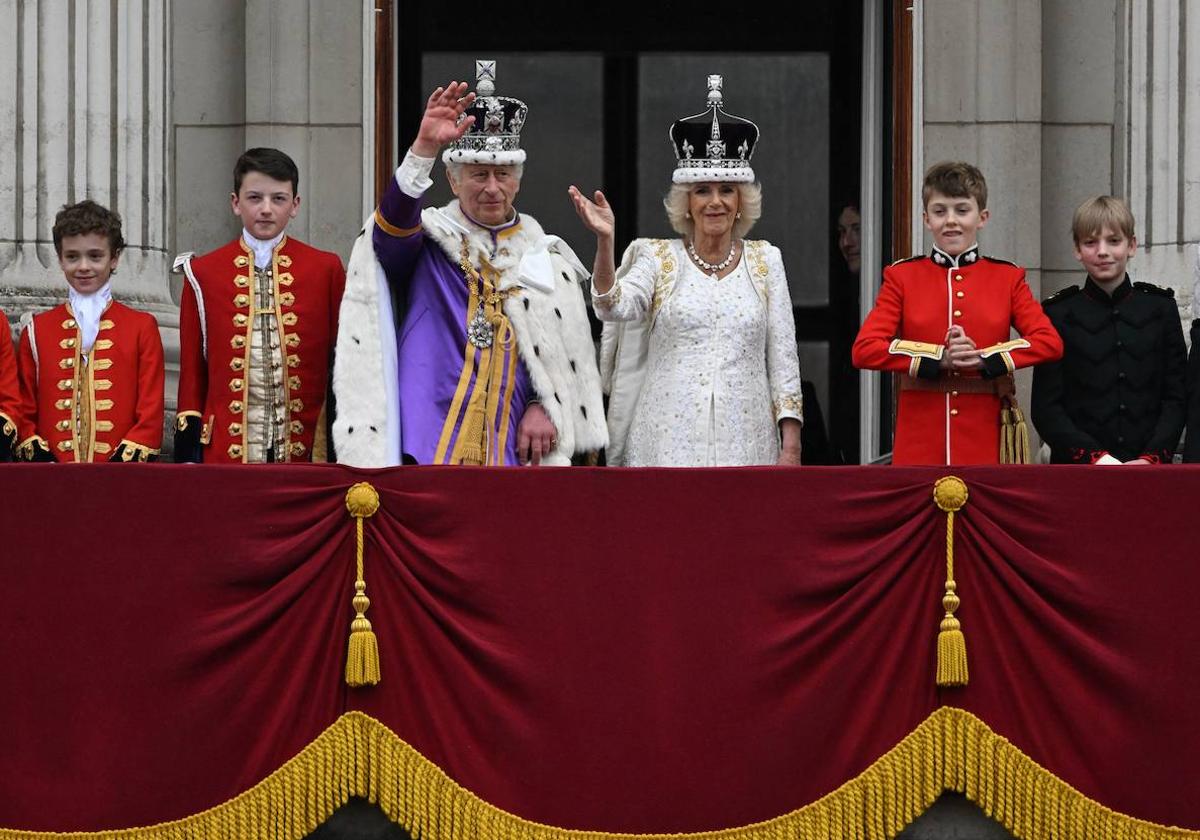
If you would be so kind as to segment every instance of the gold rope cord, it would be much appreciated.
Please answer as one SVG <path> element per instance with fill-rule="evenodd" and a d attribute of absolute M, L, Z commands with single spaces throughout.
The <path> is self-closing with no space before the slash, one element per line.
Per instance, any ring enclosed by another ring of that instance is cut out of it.
<path fill-rule="evenodd" d="M 938 507 L 946 513 L 946 572 L 945 593 L 942 600 L 945 614 L 941 621 L 937 641 L 937 666 L 936 681 L 938 686 L 947 687 L 968 685 L 968 671 L 966 645 L 960 622 L 954 615 L 960 604 L 960 600 L 955 590 L 953 545 L 955 513 L 966 504 L 968 496 L 967 485 L 957 476 L 944 476 L 934 483 L 934 500 Z"/>
<path fill-rule="evenodd" d="M 365 614 L 371 603 L 365 592 L 366 585 L 364 575 L 364 519 L 373 515 L 379 508 L 379 494 L 369 482 L 359 482 L 348 489 L 345 501 L 348 511 L 355 520 L 356 534 L 356 569 L 355 594 L 351 603 L 357 614 L 351 623 L 345 672 L 346 683 L 352 687 L 376 685 L 380 680 L 380 668 L 377 638 Z"/>
<path fill-rule="evenodd" d="M 253 788 L 223 804 L 184 819 L 143 828 L 83 833 L 47 833 L 0 829 L 0 840 L 298 840 L 316 829 L 353 796 L 376 803 L 392 821 L 422 840 L 780 840 L 826 840 L 843 837 L 864 840 L 891 840 L 947 790 L 961 793 L 1021 840 L 1052 837 L 1062 840 L 1200 840 L 1200 831 L 1163 826 L 1118 813 L 1085 796 L 1047 771 L 969 712 L 942 706 L 862 773 L 819 800 L 775 819 L 736 828 L 688 834 L 621 834 L 563 829 L 529 821 L 490 805 L 460 785 L 378 721 L 358 711 L 345 714 L 297 755 Z"/>

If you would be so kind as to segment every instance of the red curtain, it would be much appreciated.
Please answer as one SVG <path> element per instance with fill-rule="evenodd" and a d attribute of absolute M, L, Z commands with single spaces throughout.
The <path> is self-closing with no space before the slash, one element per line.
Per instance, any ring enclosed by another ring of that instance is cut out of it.
<path fill-rule="evenodd" d="M 1200 829 L 1200 781 L 1191 768 L 1200 749 L 1200 626 L 1191 620 L 1199 578 L 1193 549 L 1200 533 L 1190 496 L 1200 469 L 974 468 L 957 470 L 971 493 L 955 524 L 955 570 L 971 673 L 968 687 L 936 689 L 935 650 L 945 573 L 945 515 L 932 503 L 932 484 L 945 470 L 913 468 L 679 470 L 414 468 L 374 472 L 335 467 L 55 466 L 0 467 L 0 827 L 52 831 L 123 828 L 182 818 L 224 802 L 273 772 L 348 709 L 373 715 L 484 801 L 526 818 L 560 827 L 642 833 L 720 829 L 768 819 L 812 802 L 857 775 L 944 704 L 968 709 L 1057 777 L 1111 809 L 1152 822 Z M 383 671 L 380 685 L 350 690 L 342 681 L 354 578 L 354 526 L 343 501 L 347 487 L 365 479 L 378 489 L 382 508 L 366 522 L 365 578 Z"/>

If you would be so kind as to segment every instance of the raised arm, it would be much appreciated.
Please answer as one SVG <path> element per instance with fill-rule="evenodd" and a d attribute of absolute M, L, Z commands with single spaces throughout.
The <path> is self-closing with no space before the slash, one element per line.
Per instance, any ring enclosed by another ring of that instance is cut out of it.
<path fill-rule="evenodd" d="M 417 136 L 392 180 L 374 216 L 373 243 L 377 257 L 391 279 L 402 282 L 407 279 L 421 246 L 420 227 L 421 197 L 432 184 L 430 176 L 435 160 L 442 147 L 462 137 L 474 122 L 474 116 L 463 116 L 464 112 L 474 101 L 476 94 L 467 92 L 467 83 L 452 82 L 444 87 L 438 87 L 429 97 Z"/>

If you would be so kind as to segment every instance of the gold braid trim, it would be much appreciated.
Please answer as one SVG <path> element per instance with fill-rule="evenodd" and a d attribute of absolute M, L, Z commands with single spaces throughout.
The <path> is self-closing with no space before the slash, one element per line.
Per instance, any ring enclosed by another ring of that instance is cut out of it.
<path fill-rule="evenodd" d="M 286 840 L 298 840 L 313 831 L 353 796 L 376 803 L 390 819 L 421 840 L 721 840 L 825 840 L 836 837 L 882 840 L 893 838 L 947 790 L 961 793 L 1019 838 L 1158 840 L 1200 840 L 1200 832 L 1168 827 L 1122 815 L 1090 799 L 1047 771 L 968 711 L 942 706 L 862 773 L 821 799 L 777 818 L 737 828 L 688 834 L 620 834 L 563 829 L 529 821 L 490 805 L 460 785 L 378 721 L 358 711 L 344 714 L 312 743 L 256 786 L 223 804 L 185 819 L 143 828 L 87 833 L 43 833 L 0 829 L 0 840 Z"/>

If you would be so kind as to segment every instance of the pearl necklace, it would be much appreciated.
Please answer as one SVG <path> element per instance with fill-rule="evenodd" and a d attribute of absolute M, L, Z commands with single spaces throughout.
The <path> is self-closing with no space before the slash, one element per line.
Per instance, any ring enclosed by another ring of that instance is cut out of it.
<path fill-rule="evenodd" d="M 714 274 L 723 270 L 731 264 L 735 256 L 736 250 L 736 240 L 732 240 L 730 251 L 726 259 L 719 263 L 709 263 L 699 256 L 694 247 L 694 245 L 690 240 L 687 245 L 688 252 L 697 265 L 706 271 Z"/>

